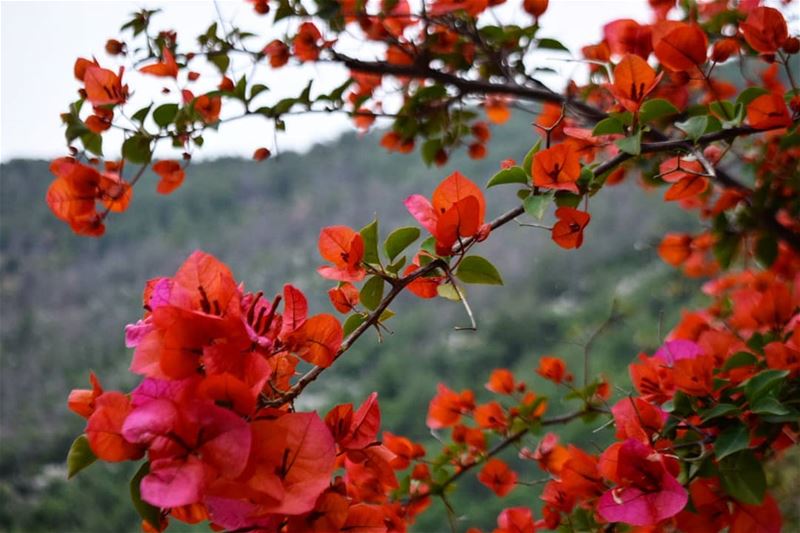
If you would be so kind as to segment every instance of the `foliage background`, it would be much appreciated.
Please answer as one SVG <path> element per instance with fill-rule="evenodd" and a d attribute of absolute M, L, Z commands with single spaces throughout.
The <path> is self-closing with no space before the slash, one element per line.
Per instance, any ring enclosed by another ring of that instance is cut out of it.
<path fill-rule="evenodd" d="M 0 530 L 12 532 L 55 531 L 136 531 L 139 524 L 127 496 L 127 481 L 135 465 L 96 465 L 68 483 L 63 461 L 72 438 L 82 430 L 83 420 L 66 411 L 68 390 L 87 386 L 86 368 L 92 368 L 109 388 L 131 388 L 135 379 L 127 370 L 131 354 L 123 345 L 123 327 L 141 314 L 141 291 L 147 278 L 172 274 L 190 252 L 199 247 L 223 259 L 248 287 L 277 293 L 284 281 L 295 283 L 309 296 L 313 312 L 331 311 L 325 293 L 328 284 L 313 273 L 320 262 L 315 245 L 319 228 L 336 223 L 360 227 L 378 214 L 384 228 L 413 224 L 401 201 L 412 192 L 428 194 L 436 182 L 456 168 L 480 184 L 495 171 L 493 162 L 510 156 L 520 160 L 535 138 L 527 117 L 520 117 L 494 133 L 489 160 L 477 162 L 456 156 L 443 168 L 424 168 L 418 157 L 388 154 L 378 147 L 379 132 L 360 139 L 352 133 L 303 155 L 287 153 L 261 164 L 239 159 L 221 159 L 190 166 L 186 184 L 168 199 L 154 194 L 156 179 L 150 175 L 136 191 L 135 208 L 110 222 L 107 236 L 99 240 L 79 238 L 50 214 L 42 198 L 51 178 L 45 161 L 16 160 L 0 166 L 0 366 Z M 393 309 L 399 314 L 387 324 L 394 332 L 380 346 L 374 336 L 364 339 L 303 395 L 305 406 L 324 412 L 337 401 L 361 402 L 371 390 L 379 391 L 385 429 L 436 445 L 423 422 L 438 380 L 454 388 L 479 386 L 495 367 L 508 367 L 533 384 L 537 394 L 552 390 L 532 373 L 540 355 L 564 356 L 578 378 L 585 340 L 608 318 L 614 301 L 623 318 L 599 338 L 592 352 L 593 371 L 607 374 L 618 398 L 631 388 L 623 369 L 642 350 L 654 350 L 679 317 L 679 308 L 702 305 L 701 282 L 686 280 L 659 260 L 654 248 L 665 231 L 693 230 L 690 216 L 660 200 L 660 193 L 629 183 L 605 190 L 591 201 L 592 218 L 583 248 L 569 252 L 552 245 L 546 231 L 510 226 L 481 246 L 480 254 L 493 259 L 505 276 L 505 288 L 473 288 L 469 295 L 480 327 L 477 333 L 451 331 L 467 319 L 460 306 L 443 300 L 420 302 L 405 294 Z M 465 481 L 454 502 L 462 529 L 474 524 L 490 530 L 501 506 L 522 505 L 538 507 L 535 488 L 519 487 L 501 503 L 475 481 Z M 800 463 L 796 452 L 772 472 L 790 526 L 797 521 Z M 579 422 L 557 430 L 564 437 L 600 451 L 613 430 Z M 487 192 L 490 218 L 517 201 L 507 187 Z M 416 525 L 417 531 L 440 531 L 446 527 L 443 510 L 436 504 Z M 542 476 L 530 463 L 521 466 L 521 479 L 531 481 Z"/>

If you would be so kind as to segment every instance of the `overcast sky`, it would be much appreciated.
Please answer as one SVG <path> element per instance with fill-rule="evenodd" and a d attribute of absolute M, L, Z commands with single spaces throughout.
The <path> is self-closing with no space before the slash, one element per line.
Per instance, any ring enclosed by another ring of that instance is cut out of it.
<path fill-rule="evenodd" d="M 103 66 L 113 65 L 115 61 L 102 51 L 107 38 L 118 36 L 118 30 L 130 13 L 142 7 L 163 7 L 163 12 L 154 19 L 154 28 L 177 30 L 180 39 L 192 39 L 204 30 L 217 15 L 212 1 L 180 1 L 142 2 L 114 1 L 48 2 L 3 0 L 0 6 L 1 39 L 0 82 L 0 157 L 4 160 L 21 157 L 52 157 L 65 154 L 65 144 L 59 116 L 75 98 L 79 83 L 73 78 L 72 69 L 76 57 L 95 55 Z M 649 15 L 646 0 L 551 0 L 549 9 L 542 19 L 542 36 L 556 37 L 572 49 L 599 40 L 602 26 L 607 21 L 625 16 L 647 22 Z M 208 134 L 201 155 L 208 157 L 227 155 L 250 156 L 255 146 L 274 146 L 274 133 L 267 121 L 252 118 L 224 125 L 221 135 Z M 316 142 L 332 138 L 351 127 L 346 117 L 312 115 L 291 119 L 287 132 L 279 138 L 279 148 L 304 150 Z M 262 69 L 263 81 L 278 95 L 293 93 L 311 74 L 320 86 L 331 86 L 346 75 L 335 68 L 307 67 L 302 71 Z M 218 3 L 224 17 L 243 27 L 264 34 L 267 19 L 255 16 L 243 0 L 223 1 Z M 148 98 L 158 93 L 163 80 L 126 72 L 125 80 L 140 93 L 133 98 Z M 558 61 L 550 63 L 567 77 L 575 74 L 576 64 Z M 197 90 L 203 90 L 202 77 Z"/>

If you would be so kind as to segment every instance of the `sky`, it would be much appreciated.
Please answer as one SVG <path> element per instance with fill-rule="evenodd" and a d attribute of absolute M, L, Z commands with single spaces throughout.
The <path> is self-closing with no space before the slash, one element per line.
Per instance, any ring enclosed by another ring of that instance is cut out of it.
<path fill-rule="evenodd" d="M 2 161 L 25 157 L 48 158 L 67 154 L 59 116 L 76 97 L 79 84 L 71 74 L 75 58 L 96 56 L 103 66 L 115 65 L 115 60 L 103 52 L 107 38 L 119 36 L 119 29 L 130 13 L 143 7 L 164 9 L 153 21 L 155 28 L 177 30 L 179 38 L 190 39 L 203 32 L 218 15 L 213 0 L 196 1 L 164 0 L 160 2 L 100 1 L 1 1 L 0 6 L 0 157 Z M 223 125 L 220 134 L 207 134 L 200 157 L 241 156 L 249 157 L 255 147 L 266 146 L 274 149 L 276 139 L 280 150 L 306 150 L 316 143 L 332 139 L 353 128 L 347 117 L 316 114 L 289 119 L 286 133 L 276 135 L 268 121 L 254 117 Z M 600 39 L 602 24 L 616 18 L 633 18 L 645 22 L 649 16 L 646 0 L 551 0 L 549 10 L 542 18 L 541 36 L 557 38 L 573 50 Z M 316 88 L 332 87 L 345 79 L 345 71 L 334 66 L 312 66 L 299 69 L 259 69 L 258 75 L 276 97 L 296 95 L 309 77 L 314 78 Z M 252 31 L 269 36 L 278 34 L 282 28 L 267 28 L 267 18 L 257 17 L 243 0 L 218 0 L 217 5 L 223 18 Z M 159 93 L 164 81 L 127 71 L 124 79 L 138 91 L 131 98 L 143 100 Z M 574 76 L 581 65 L 545 56 L 541 59 L 565 77 Z M 202 77 L 197 86 L 201 91 L 203 79 L 209 80 L 205 90 L 210 90 L 213 76 Z M 105 146 L 118 146 L 120 141 L 108 139 Z M 250 72 L 250 65 L 241 64 L 234 67 Z"/>

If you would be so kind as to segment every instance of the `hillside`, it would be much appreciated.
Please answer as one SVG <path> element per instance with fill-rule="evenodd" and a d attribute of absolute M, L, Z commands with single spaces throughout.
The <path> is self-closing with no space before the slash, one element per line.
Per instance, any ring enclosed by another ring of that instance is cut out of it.
<path fill-rule="evenodd" d="M 439 180 L 456 168 L 481 184 L 494 172 L 496 161 L 509 157 L 521 159 L 535 138 L 531 127 L 520 121 L 500 131 L 492 141 L 488 161 L 478 162 L 457 158 L 443 168 L 426 169 L 417 156 L 388 155 L 377 146 L 379 137 L 346 135 L 336 143 L 316 147 L 305 155 L 288 153 L 262 163 L 227 158 L 190 166 L 185 185 L 168 199 L 155 194 L 155 177 L 149 176 L 137 187 L 131 211 L 111 219 L 106 238 L 94 240 L 76 237 L 50 214 L 42 198 L 51 179 L 44 161 L 13 161 L 0 167 L 0 285 L 1 317 L 0 434 L 0 531 L 136 531 L 138 522 L 128 503 L 125 482 L 131 465 L 96 465 L 67 484 L 62 464 L 71 440 L 81 431 L 84 422 L 65 408 L 69 389 L 87 386 L 87 368 L 93 369 L 108 387 L 130 387 L 136 379 L 126 372 L 131 353 L 123 345 L 123 327 L 140 315 L 140 292 L 147 278 L 171 274 L 191 251 L 200 247 L 224 260 L 247 286 L 276 292 L 288 280 L 302 288 L 312 300 L 312 312 L 331 311 L 325 293 L 328 283 L 313 274 L 320 262 L 315 245 L 320 227 L 333 224 L 366 225 L 377 212 L 383 229 L 414 223 L 401 203 L 412 192 L 428 194 Z M 681 210 L 661 202 L 659 191 L 647 193 L 632 183 L 607 189 L 591 203 L 592 220 L 583 249 L 564 252 L 550 242 L 548 232 L 508 225 L 481 246 L 481 255 L 492 258 L 504 275 L 506 286 L 497 289 L 473 288 L 469 294 L 480 327 L 476 333 L 451 331 L 466 319 L 460 306 L 447 301 L 417 302 L 401 297 L 384 344 L 368 336 L 309 390 L 309 405 L 325 412 L 334 401 L 360 401 L 371 390 L 379 391 L 386 429 L 430 442 L 423 415 L 439 380 L 455 387 L 478 386 L 495 367 L 508 366 L 531 380 L 538 356 L 551 353 L 564 356 L 578 373 L 583 342 L 607 318 L 614 300 L 624 318 L 598 340 L 593 353 L 593 367 L 610 375 L 620 396 L 629 386 L 622 370 L 641 350 L 654 348 L 677 319 L 679 308 L 699 299 L 697 288 L 657 260 L 654 246 L 664 231 L 692 227 Z M 498 507 L 466 505 L 466 499 L 487 497 L 487 490 L 469 483 L 470 489 L 455 506 L 468 514 L 465 524 L 491 527 Z M 514 189 L 487 191 L 490 217 L 515 204 Z M 420 531 L 441 530 L 445 522 L 440 508 L 417 525 Z M 535 505 L 530 493 L 519 489 L 505 503 Z M 588 434 L 601 446 L 606 433 Z M 569 427 L 565 434 L 575 435 L 580 428 Z"/>

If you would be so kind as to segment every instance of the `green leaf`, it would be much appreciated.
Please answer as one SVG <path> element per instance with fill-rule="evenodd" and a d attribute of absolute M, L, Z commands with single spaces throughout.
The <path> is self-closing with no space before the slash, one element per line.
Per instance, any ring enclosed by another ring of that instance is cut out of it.
<path fill-rule="evenodd" d="M 494 265 L 484 258 L 479 256 L 474 255 L 463 258 L 456 272 L 457 277 L 466 283 L 482 284 L 499 285 L 503 285 L 502 277 Z"/>
<path fill-rule="evenodd" d="M 348 317 L 345 321 L 343 325 L 343 333 L 346 338 L 348 336 L 356 329 L 366 320 L 364 316 L 360 314 L 353 314 Z"/>
<path fill-rule="evenodd" d="M 727 494 L 745 504 L 758 505 L 763 499 L 766 488 L 766 479 L 762 465 L 751 450 L 743 450 L 720 461 L 719 466 L 720 477 L 722 485 Z"/>
<path fill-rule="evenodd" d="M 99 156 L 103 156 L 102 147 L 102 136 L 99 134 L 90 131 L 81 135 L 81 141 L 87 151 Z"/>
<path fill-rule="evenodd" d="M 729 427 L 719 434 L 714 443 L 714 452 L 717 460 L 721 460 L 733 454 L 749 448 L 749 441 L 750 441 L 748 428 L 743 424 L 738 422 L 734 425 Z"/>
<path fill-rule="evenodd" d="M 616 118 L 612 117 L 608 117 L 598 122 L 592 131 L 593 136 L 609 135 L 614 134 L 625 134 L 625 129 L 624 124 Z"/>
<path fill-rule="evenodd" d="M 429 166 L 434 163 L 437 154 L 442 148 L 442 141 L 439 139 L 429 139 L 422 145 L 421 150 L 421 156 L 425 164 Z"/>
<path fill-rule="evenodd" d="M 774 235 L 769 234 L 765 234 L 760 237 L 756 243 L 755 252 L 756 258 L 761 266 L 766 269 L 770 267 L 778 256 L 778 242 Z"/>
<path fill-rule="evenodd" d="M 526 213 L 533 218 L 538 220 L 542 219 L 547 208 L 553 200 L 555 193 L 554 191 L 548 191 L 547 193 L 528 196 L 523 202 L 523 207 Z"/>
<path fill-rule="evenodd" d="M 746 396 L 751 407 L 758 402 L 758 400 L 774 392 L 784 381 L 789 374 L 789 370 L 783 370 L 769 369 L 761 372 L 750 378 L 743 384 L 745 396 Z"/>
<path fill-rule="evenodd" d="M 773 415 L 778 416 L 790 414 L 792 412 L 782 404 L 775 398 L 770 396 L 768 396 L 760 399 L 754 404 L 751 407 L 752 412 L 761 415 Z"/>
<path fill-rule="evenodd" d="M 214 54 L 209 54 L 207 59 L 211 62 L 219 69 L 220 73 L 224 75 L 226 72 L 230 63 L 230 59 L 226 54 L 222 53 L 218 53 Z"/>
<path fill-rule="evenodd" d="M 91 449 L 86 435 L 81 435 L 73 441 L 68 453 L 67 458 L 68 479 L 73 478 L 76 474 L 96 461 L 97 457 Z"/>
<path fill-rule="evenodd" d="M 136 111 L 131 117 L 134 120 L 142 124 L 143 124 L 153 104 L 151 104 Z"/>
<path fill-rule="evenodd" d="M 487 182 L 486 187 L 489 188 L 498 185 L 516 183 L 523 184 L 527 184 L 530 179 L 526 172 L 520 166 L 514 166 L 500 171 L 497 173 Z"/>
<path fill-rule="evenodd" d="M 580 203 L 582 199 L 582 195 L 575 194 L 568 191 L 557 191 L 555 195 L 555 202 L 558 207 L 570 207 L 577 208 Z"/>
<path fill-rule="evenodd" d="M 677 122 L 675 126 L 686 133 L 687 137 L 693 141 L 695 141 L 705 133 L 709 123 L 709 119 L 708 115 L 701 115 L 692 117 L 683 122 Z"/>
<path fill-rule="evenodd" d="M 367 263 L 376 264 L 380 264 L 380 259 L 378 253 L 378 221 L 377 218 L 360 230 L 364 245 L 364 250 L 363 261 Z"/>
<path fill-rule="evenodd" d="M 172 103 L 164 104 L 156 108 L 153 113 L 153 119 L 159 127 L 163 128 L 170 124 L 175 118 L 178 112 L 179 108 L 178 104 Z"/>
<path fill-rule="evenodd" d="M 139 164 L 144 164 L 149 163 L 151 156 L 151 142 L 150 138 L 140 134 L 136 134 L 125 140 L 122 146 L 122 154 L 124 158 L 132 163 Z"/>
<path fill-rule="evenodd" d="M 384 290 L 384 279 L 377 275 L 370 278 L 361 289 L 359 298 L 362 305 L 370 310 L 376 309 L 381 302 Z"/>
<path fill-rule="evenodd" d="M 437 287 L 437 292 L 439 296 L 447 299 L 453 301 L 460 301 L 461 299 L 457 291 L 454 286 L 450 283 L 445 283 L 447 284 L 442 284 Z"/>
<path fill-rule="evenodd" d="M 558 40 L 550 38 L 543 38 L 538 40 L 537 48 L 570 52 L 570 50 Z"/>
<path fill-rule="evenodd" d="M 262 92 L 270 90 L 269 89 L 266 85 L 262 84 L 253 84 L 250 90 L 250 101 Z"/>
<path fill-rule="evenodd" d="M 739 408 L 735 405 L 727 403 L 721 403 L 713 407 L 700 412 L 701 422 L 704 423 L 715 418 L 727 416 L 735 413 L 739 414 Z"/>
<path fill-rule="evenodd" d="M 622 138 L 615 141 L 616 146 L 622 151 L 633 156 L 637 156 L 641 154 L 641 144 L 642 136 L 641 132 L 637 132 L 637 133 L 629 137 Z"/>
<path fill-rule="evenodd" d="M 755 355 L 748 352 L 740 351 L 728 358 L 725 362 L 722 368 L 723 371 L 727 371 L 732 369 L 751 365 L 755 364 L 758 360 Z"/>
<path fill-rule="evenodd" d="M 391 232 L 386 239 L 384 243 L 384 249 L 386 254 L 390 261 L 394 261 L 394 259 L 410 245 L 418 239 L 420 235 L 420 228 L 412 227 L 402 227 Z"/>
<path fill-rule="evenodd" d="M 678 114 L 679 110 L 671 103 L 665 99 L 657 98 L 645 102 L 640 109 L 639 117 L 641 122 L 648 122 L 667 116 Z"/>
<path fill-rule="evenodd" d="M 760 96 L 766 94 L 770 94 L 768 90 L 762 87 L 749 87 L 743 91 L 736 99 L 736 105 L 740 104 L 746 106 L 751 102 Z"/>
<path fill-rule="evenodd" d="M 140 488 L 141 480 L 149 473 L 150 467 L 150 463 L 145 461 L 130 481 L 130 494 L 133 505 L 140 517 L 156 529 L 160 531 L 160 509 L 148 503 L 141 499 Z"/>
<path fill-rule="evenodd" d="M 735 106 L 732 102 L 725 100 L 720 101 L 714 101 L 709 106 L 710 110 L 718 119 L 727 121 L 735 118 L 737 114 Z"/>
<path fill-rule="evenodd" d="M 537 142 L 529 151 L 526 155 L 523 160 L 522 167 L 525 172 L 530 176 L 532 175 L 532 167 L 533 159 L 536 153 L 540 150 L 542 142 L 541 137 Z"/>

